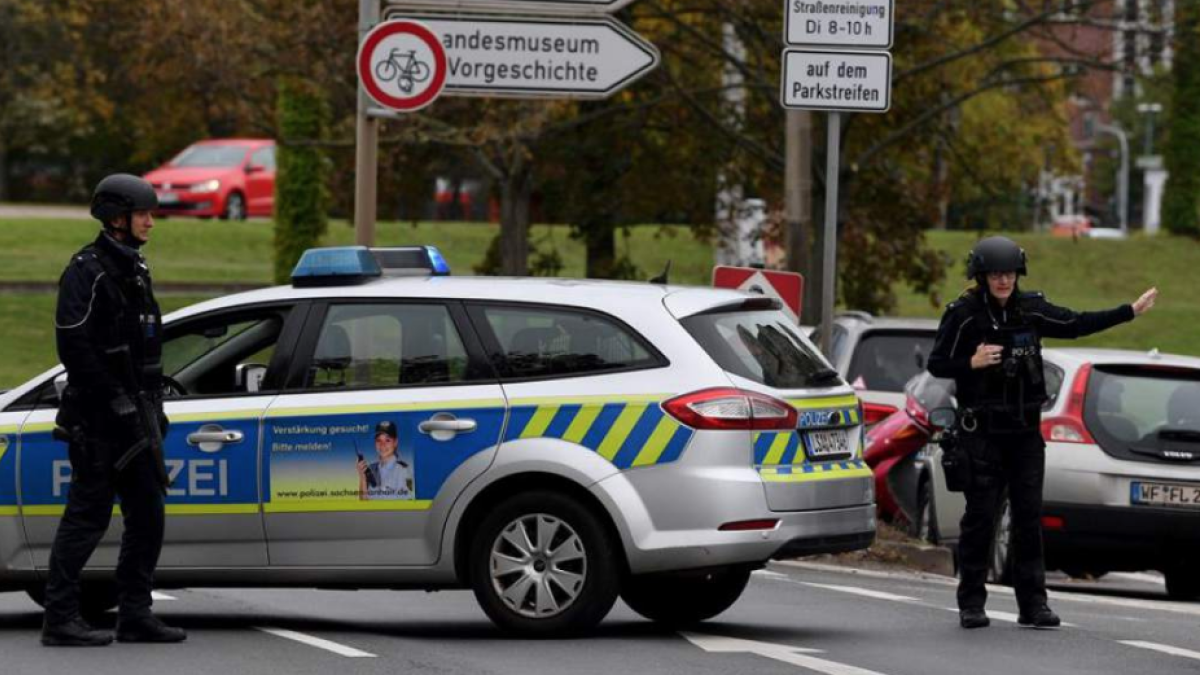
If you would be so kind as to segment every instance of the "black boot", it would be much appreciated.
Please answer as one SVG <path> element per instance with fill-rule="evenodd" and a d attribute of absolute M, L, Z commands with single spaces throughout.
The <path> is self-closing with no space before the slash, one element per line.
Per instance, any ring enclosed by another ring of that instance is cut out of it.
<path fill-rule="evenodd" d="M 41 637 L 41 643 L 45 646 L 57 646 L 90 647 L 106 646 L 112 643 L 114 637 L 109 632 L 95 630 L 81 618 L 77 617 L 64 623 L 52 623 L 44 621 Z"/>
<path fill-rule="evenodd" d="M 168 626 L 151 613 L 143 616 L 127 617 L 118 617 L 116 628 L 116 640 L 125 643 L 133 642 L 148 643 L 174 643 L 183 642 L 187 636 L 184 630 Z"/>
<path fill-rule="evenodd" d="M 963 629 L 971 629 L 987 627 L 990 625 L 990 620 L 983 609 L 964 609 L 960 611 L 960 624 Z"/>
<path fill-rule="evenodd" d="M 1022 626 L 1031 626 L 1037 628 L 1053 628 L 1061 626 L 1061 620 L 1055 613 L 1046 606 L 1043 605 L 1027 613 L 1023 612 L 1019 614 L 1018 620 L 1018 624 Z"/>

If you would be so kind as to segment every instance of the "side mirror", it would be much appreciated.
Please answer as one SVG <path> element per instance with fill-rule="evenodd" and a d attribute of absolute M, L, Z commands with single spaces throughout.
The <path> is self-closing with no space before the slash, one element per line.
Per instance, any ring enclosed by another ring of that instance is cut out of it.
<path fill-rule="evenodd" d="M 251 363 L 237 365 L 235 369 L 235 385 L 238 390 L 250 393 L 256 393 L 261 391 L 262 383 L 267 371 L 267 366 Z"/>
<path fill-rule="evenodd" d="M 954 426 L 957 422 L 958 417 L 957 412 L 954 408 L 945 407 L 932 410 L 929 414 L 930 423 L 936 427 L 946 429 Z"/>
<path fill-rule="evenodd" d="M 254 164 L 250 164 L 245 167 L 245 174 L 252 174 L 261 172 L 265 171 L 265 167 L 261 165 Z"/>

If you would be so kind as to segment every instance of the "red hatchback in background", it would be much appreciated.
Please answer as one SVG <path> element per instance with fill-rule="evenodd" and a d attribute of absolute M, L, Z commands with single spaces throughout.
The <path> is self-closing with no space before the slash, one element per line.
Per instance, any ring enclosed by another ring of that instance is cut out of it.
<path fill-rule="evenodd" d="M 154 214 L 159 216 L 184 215 L 205 218 L 217 216 L 223 219 L 243 220 L 249 216 L 272 216 L 274 207 L 275 164 L 275 142 L 268 139 L 214 139 L 197 142 L 185 149 L 169 162 L 145 175 L 158 194 L 160 209 Z"/>

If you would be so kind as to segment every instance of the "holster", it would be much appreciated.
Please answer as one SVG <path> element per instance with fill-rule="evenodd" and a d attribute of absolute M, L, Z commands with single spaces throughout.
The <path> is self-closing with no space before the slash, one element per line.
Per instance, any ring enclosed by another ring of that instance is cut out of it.
<path fill-rule="evenodd" d="M 971 460 L 962 442 L 963 433 L 956 428 L 944 430 L 938 442 L 942 450 L 941 461 L 947 489 L 952 492 L 964 492 L 971 486 Z"/>

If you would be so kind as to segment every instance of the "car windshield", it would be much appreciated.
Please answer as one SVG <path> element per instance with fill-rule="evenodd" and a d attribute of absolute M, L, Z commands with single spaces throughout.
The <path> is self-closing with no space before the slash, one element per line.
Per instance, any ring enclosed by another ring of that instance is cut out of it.
<path fill-rule="evenodd" d="M 702 314 L 683 319 L 682 324 L 712 358 L 726 371 L 762 384 L 781 389 L 836 386 L 842 382 L 829 367 L 813 345 L 803 337 L 798 326 L 779 310 L 765 311 L 737 311 Z"/>
<path fill-rule="evenodd" d="M 194 145 L 186 149 L 171 162 L 171 166 L 179 168 L 204 167 L 235 167 L 240 165 L 246 157 L 247 149 L 241 146 L 231 145 Z"/>
<path fill-rule="evenodd" d="M 1085 398 L 1085 423 L 1101 446 L 1137 450 L 1167 449 L 1176 445 L 1187 445 L 1191 451 L 1200 449 L 1200 370 L 1163 367 L 1097 366 L 1090 377 Z"/>
<path fill-rule="evenodd" d="M 934 332 L 889 332 L 873 331 L 863 337 L 856 347 L 846 380 L 857 389 L 890 392 L 902 392 L 907 382 L 915 375 L 925 370 L 928 356 L 933 346 Z"/>

